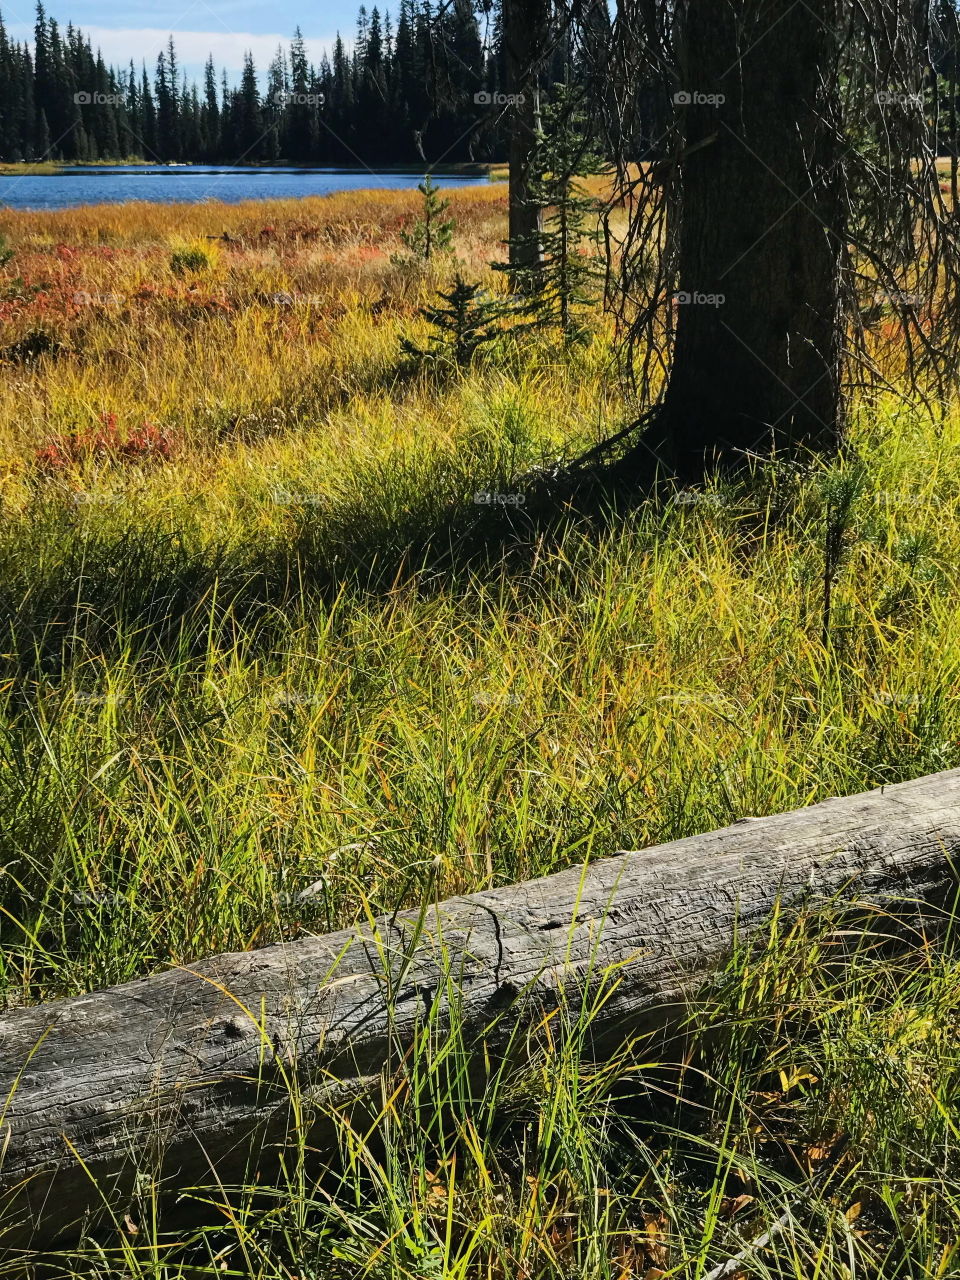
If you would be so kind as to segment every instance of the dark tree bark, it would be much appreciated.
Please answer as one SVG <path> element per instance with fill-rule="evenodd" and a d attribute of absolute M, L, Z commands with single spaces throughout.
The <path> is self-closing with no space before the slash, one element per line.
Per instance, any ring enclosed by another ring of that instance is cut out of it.
<path fill-rule="evenodd" d="M 517 291 L 531 288 L 533 282 L 528 272 L 539 268 L 542 256 L 539 240 L 542 229 L 542 211 L 531 196 L 531 162 L 540 131 L 540 94 L 538 76 L 548 37 L 548 5 L 546 0 L 503 0 L 502 13 L 507 102 L 505 106 L 509 131 L 509 185 L 508 194 L 509 222 L 508 229 L 510 266 L 525 273 L 513 278 L 513 288 Z"/>
<path fill-rule="evenodd" d="M 940 7 L 939 17 L 942 23 L 940 34 L 947 41 L 947 52 L 945 72 L 949 88 L 949 146 L 951 210 L 955 217 L 960 206 L 960 181 L 958 177 L 958 125 L 957 98 L 958 62 L 960 58 L 960 21 L 955 3 L 951 1 Z"/>
<path fill-rule="evenodd" d="M 674 1029 L 706 975 L 738 945 L 765 931 L 772 911 L 853 902 L 879 909 L 879 932 L 893 941 L 898 917 L 913 925 L 928 907 L 952 903 L 960 844 L 960 769 L 782 815 L 742 820 L 724 830 L 618 856 L 532 882 L 446 901 L 422 914 L 407 912 L 365 928 L 214 959 L 108 990 L 4 1015 L 0 1028 L 0 1254 L 73 1240 L 81 1227 L 139 1215 L 133 1193 L 139 1171 L 170 1193 L 187 1186 L 249 1183 L 259 1171 L 266 1179 L 291 1131 L 290 1081 L 296 1079 L 303 1111 L 329 1112 L 382 1103 L 383 1076 L 395 1072 L 431 1009 L 432 1034 L 442 1039 L 451 1019 L 447 993 L 454 989 L 465 1043 L 476 1045 L 476 1070 L 518 1052 L 549 1009 L 562 1005 L 574 1021 L 589 1007 L 593 1053 L 602 1055 L 636 1035 Z M 314 1147 L 336 1153 L 336 1134 L 320 1119 L 309 1136 Z"/>
<path fill-rule="evenodd" d="M 654 431 L 632 457 L 630 465 L 648 468 L 654 458 L 687 481 L 712 468 L 742 462 L 745 453 L 789 455 L 836 449 L 840 440 L 840 283 L 844 225 L 835 73 L 838 14 L 836 0 L 682 0 L 676 18 L 685 142 L 679 164 L 679 296 L 675 304 L 676 340 L 667 393 Z"/>

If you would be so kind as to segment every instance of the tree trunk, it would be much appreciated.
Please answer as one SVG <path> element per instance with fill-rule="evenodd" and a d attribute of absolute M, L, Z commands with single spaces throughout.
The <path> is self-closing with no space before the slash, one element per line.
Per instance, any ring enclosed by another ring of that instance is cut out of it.
<path fill-rule="evenodd" d="M 502 13 L 507 101 L 504 105 L 509 135 L 508 161 L 509 167 L 508 209 L 509 262 L 512 268 L 527 271 L 539 269 L 542 259 L 540 240 L 542 229 L 542 211 L 531 194 L 531 162 L 540 132 L 539 66 L 547 41 L 547 7 L 543 0 L 503 0 Z M 527 275 L 513 276 L 512 286 L 515 291 L 532 289 L 534 281 Z"/>
<path fill-rule="evenodd" d="M 950 110 L 949 114 L 950 126 L 950 173 L 951 213 L 955 219 L 960 209 L 960 182 L 958 182 L 958 166 L 960 162 L 958 151 L 957 75 L 958 69 L 958 45 L 960 45 L 960 23 L 956 10 L 951 7 L 949 31 L 950 43 L 950 54 L 948 66 L 948 80 L 950 96 Z"/>
<path fill-rule="evenodd" d="M 531 882 L 445 901 L 422 914 L 407 912 L 365 928 L 213 959 L 92 994 L 0 1017 L 0 1249 L 43 1248 L 75 1238 L 84 1216 L 92 1226 L 137 1211 L 131 1198 L 138 1169 L 172 1189 L 219 1181 L 230 1186 L 267 1169 L 291 1132 L 290 1078 L 318 1110 L 377 1104 L 383 1074 L 395 1070 L 431 1008 L 437 1037 L 449 1026 L 448 980 L 453 982 L 466 1043 L 477 1045 L 477 1069 L 498 1060 L 561 1001 L 574 1017 L 614 974 L 616 982 L 590 1025 L 594 1052 L 600 1054 L 636 1035 L 676 1027 L 686 1001 L 729 953 L 735 933 L 740 942 L 763 930 L 778 903 L 787 909 L 844 901 L 881 908 L 883 935 L 895 934 L 894 920 L 952 901 L 960 842 L 960 769 L 782 815 L 740 821 L 725 830 L 611 858 Z M 337 1150 L 332 1133 L 320 1123 L 310 1135 L 315 1146 Z"/>
<path fill-rule="evenodd" d="M 679 174 L 679 292 L 675 300 L 676 340 L 668 387 L 656 430 L 636 452 L 636 465 L 656 453 L 668 476 L 672 469 L 683 480 L 696 479 L 712 467 L 741 464 L 745 454 L 788 455 L 836 449 L 840 438 L 840 263 L 844 229 L 836 100 L 837 3 L 827 0 L 683 0 L 678 13 L 678 39 L 683 80 L 677 97 L 685 136 Z"/>

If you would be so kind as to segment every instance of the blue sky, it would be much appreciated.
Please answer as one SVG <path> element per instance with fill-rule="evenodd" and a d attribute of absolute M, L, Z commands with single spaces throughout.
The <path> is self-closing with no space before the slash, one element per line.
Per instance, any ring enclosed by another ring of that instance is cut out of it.
<path fill-rule="evenodd" d="M 298 22 L 303 31 L 311 58 L 318 59 L 323 48 L 329 48 L 338 28 L 347 40 L 353 35 L 359 0 L 327 0 L 306 8 L 292 0 L 273 0 L 269 5 L 260 0 L 45 0 L 46 11 L 64 27 L 69 20 L 89 34 L 95 48 L 99 46 L 109 64 L 124 65 L 132 57 L 138 66 L 143 58 L 151 70 L 168 35 L 172 32 L 184 67 L 189 76 L 198 76 L 208 53 L 212 52 L 218 67 L 226 66 L 230 73 L 239 71 L 245 49 L 252 50 L 259 70 L 264 70 L 279 42 L 286 45 Z M 0 0 L 0 10 L 12 38 L 32 40 L 34 0 Z M 368 10 L 375 0 L 368 0 Z"/>

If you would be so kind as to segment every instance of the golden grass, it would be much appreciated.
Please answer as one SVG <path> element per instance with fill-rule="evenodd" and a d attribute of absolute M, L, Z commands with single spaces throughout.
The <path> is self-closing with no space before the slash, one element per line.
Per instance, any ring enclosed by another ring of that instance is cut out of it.
<path fill-rule="evenodd" d="M 397 339 L 423 330 L 415 311 L 455 270 L 446 256 L 422 270 L 392 263 L 418 196 L 394 191 L 241 206 L 133 206 L 0 216 L 15 255 L 0 278 L 0 690 L 0 984 L 11 1005 L 83 991 L 214 952 L 263 945 L 443 895 L 545 874 L 567 864 L 960 763 L 960 653 L 956 617 L 960 555 L 960 414 L 935 424 L 891 402 L 855 405 L 854 439 L 861 459 L 587 515 L 560 510 L 554 523 L 478 558 L 461 542 L 479 490 L 522 496 L 521 475 L 617 429 L 631 408 L 611 369 L 609 333 L 598 315 L 591 343 L 569 353 L 538 337 L 453 376 L 400 375 Z M 755 1265 L 758 1277 L 871 1277 L 952 1275 L 960 1230 L 955 1131 L 957 970 L 928 946 L 896 967 L 868 958 L 842 983 L 824 959 L 831 944 L 800 928 L 760 957 L 735 956 L 725 997 L 703 1013 L 710 1055 L 688 1065 L 691 1107 L 672 1112 L 661 1072 L 637 1051 L 594 1066 L 555 1018 L 529 1072 L 464 1099 L 468 1050 L 457 1024 L 433 1028 L 384 1087 L 385 1112 L 369 1135 L 343 1129 L 348 1164 L 314 1185 L 299 1162 L 306 1131 L 290 1135 L 290 1161 L 267 1209 L 241 1188 L 230 1203 L 195 1237 L 158 1234 L 145 1182 L 137 1236 L 121 1226 L 111 1255 L 64 1255 L 62 1275 L 345 1279 L 554 1280 L 700 1275 L 781 1218 L 785 1201 L 804 1209 Z M 486 264 L 503 253 L 504 191 L 493 186 L 452 193 L 456 256 L 465 275 L 504 287 Z M 114 415 L 120 437 L 149 421 L 170 445 L 170 457 L 88 451 L 53 465 Z M 841 496 L 847 503 L 826 638 L 823 587 L 827 531 Z M 40 329 L 61 346 L 31 363 L 8 353 Z M 829 1197 L 812 1170 L 835 1164 Z"/>

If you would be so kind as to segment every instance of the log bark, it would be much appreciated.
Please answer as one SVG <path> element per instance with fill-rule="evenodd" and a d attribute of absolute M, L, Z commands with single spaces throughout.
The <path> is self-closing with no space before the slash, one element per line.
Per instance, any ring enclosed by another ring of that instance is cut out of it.
<path fill-rule="evenodd" d="M 953 860 L 960 851 L 960 769 L 783 814 L 741 821 L 723 830 L 616 856 L 516 886 L 472 894 L 352 930 L 215 958 L 109 989 L 0 1016 L 0 1250 L 41 1249 L 74 1239 L 81 1228 L 127 1211 L 138 1169 L 162 1177 L 170 1190 L 203 1183 L 244 1181 L 288 1133 L 290 1077 L 322 1107 L 348 1106 L 376 1097 L 384 1070 L 396 1065 L 431 1006 L 442 1035 L 450 980 L 455 982 L 466 1039 L 496 1060 L 511 1036 L 562 1000 L 574 1014 L 615 971 L 618 982 L 593 1024 L 596 1053 L 637 1033 L 673 1026 L 686 1000 L 729 953 L 735 933 L 740 940 L 762 930 L 775 906 L 814 908 L 836 900 L 863 903 L 908 917 L 952 903 L 956 881 Z"/>

